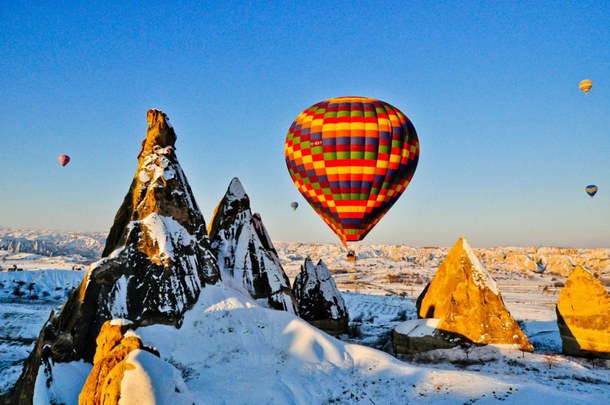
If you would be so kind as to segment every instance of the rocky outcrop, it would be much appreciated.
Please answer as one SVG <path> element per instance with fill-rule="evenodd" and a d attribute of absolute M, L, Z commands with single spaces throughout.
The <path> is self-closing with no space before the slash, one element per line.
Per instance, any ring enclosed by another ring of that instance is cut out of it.
<path fill-rule="evenodd" d="M 563 353 L 569 355 L 585 357 L 591 357 L 610 358 L 610 296 L 601 282 L 581 266 L 577 266 L 568 278 L 564 287 L 559 294 L 559 298 L 556 308 L 558 324 L 562 341 Z"/>
<path fill-rule="evenodd" d="M 139 383 L 153 383 L 155 390 L 148 390 L 144 387 L 135 387 L 136 390 L 142 390 L 146 394 L 154 396 L 153 401 L 138 394 L 137 403 L 169 403 L 168 400 L 175 404 L 182 403 L 192 403 L 192 398 L 178 371 L 172 366 L 161 359 L 155 350 L 144 345 L 139 337 L 130 328 L 132 323 L 117 319 L 104 323 L 97 339 L 97 349 L 95 354 L 93 367 L 79 396 L 79 405 L 108 405 L 117 404 L 122 399 L 124 403 L 135 403 L 128 400 L 134 394 L 130 388 L 129 379 L 135 379 Z M 154 384 L 155 374 L 161 374 L 167 385 L 171 385 L 170 389 L 161 389 L 163 384 Z M 157 398 L 161 395 L 160 391 L 170 396 L 161 398 Z M 147 358 L 146 362 L 137 361 L 139 357 Z M 159 373 L 159 369 L 164 369 L 165 373 Z"/>
<path fill-rule="evenodd" d="M 150 110 L 147 115 L 148 130 L 138 157 L 138 167 L 129 190 L 115 218 L 101 259 L 90 266 L 80 287 L 71 293 L 61 312 L 46 323 L 42 330 L 34 350 L 26 362 L 23 372 L 9 397 L 13 403 L 31 403 L 34 384 L 38 374 L 45 371 L 40 369 L 41 359 L 53 363 L 81 360 L 92 362 L 95 354 L 96 340 L 102 325 L 107 320 L 118 318 L 129 319 L 136 326 L 157 323 L 180 325 L 184 312 L 195 304 L 201 290 L 207 284 L 213 284 L 220 278 L 215 259 L 210 251 L 205 222 L 175 154 L 176 135 L 165 114 L 157 110 Z"/>
<path fill-rule="evenodd" d="M 250 200 L 239 180 L 235 177 L 231 182 L 225 195 L 216 208 L 209 230 L 212 250 L 216 257 L 223 281 L 238 288 L 246 290 L 253 298 L 264 301 L 272 308 L 296 313 L 296 303 L 290 287 L 289 280 L 283 269 L 276 251 L 259 214 L 252 214 L 250 207 Z"/>
<path fill-rule="evenodd" d="M 461 337 L 450 334 L 438 329 L 439 319 L 416 319 L 403 322 L 399 324 L 393 329 L 392 338 L 392 342 L 394 353 L 401 354 L 413 354 L 432 350 L 449 348 L 454 347 L 460 344 Z"/>
<path fill-rule="evenodd" d="M 513 344 L 519 346 L 521 350 L 533 351 L 533 347 L 504 304 L 501 294 L 494 280 L 477 258 L 466 239 L 460 238 L 440 266 L 431 282 L 418 298 L 417 305 L 418 316 L 422 318 L 439 318 L 438 329 L 462 336 L 474 343 L 481 344 Z"/>
<path fill-rule="evenodd" d="M 298 303 L 298 311 L 301 318 L 322 330 L 332 335 L 338 335 L 343 333 L 347 333 L 349 319 L 347 309 L 344 301 L 329 270 L 321 259 L 316 266 L 309 256 L 307 257 L 294 281 L 293 289 L 295 297 Z"/>
<path fill-rule="evenodd" d="M 124 361 L 132 351 L 139 349 L 150 350 L 144 346 L 138 336 L 132 333 L 125 335 L 131 326 L 130 322 L 119 323 L 114 321 L 108 321 L 103 324 L 97 339 L 97 348 L 93 363 L 93 367 L 79 396 L 79 404 L 83 405 L 87 404 L 118 403 L 121 391 L 121 382 L 126 369 L 133 369 Z"/>

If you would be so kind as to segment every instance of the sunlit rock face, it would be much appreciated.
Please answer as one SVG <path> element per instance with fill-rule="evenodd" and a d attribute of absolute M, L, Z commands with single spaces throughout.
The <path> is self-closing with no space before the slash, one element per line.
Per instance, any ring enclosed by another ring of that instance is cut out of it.
<path fill-rule="evenodd" d="M 483 344 L 511 344 L 518 345 L 522 350 L 533 351 L 533 347 L 505 306 L 499 290 L 495 282 L 489 273 L 482 265 L 465 239 L 460 238 L 448 254 L 437 271 L 434 278 L 421 294 L 417 301 L 418 316 L 422 318 L 439 318 L 437 329 L 462 336 L 474 343 Z"/>
<path fill-rule="evenodd" d="M 148 347 L 142 343 L 141 338 L 130 329 L 131 323 L 116 319 L 103 324 L 97 339 L 97 346 L 92 369 L 79 395 L 79 405 L 112 405 L 120 403 L 155 403 L 190 404 L 194 403 L 193 398 L 181 377 L 180 372 L 167 362 L 161 359 L 155 349 Z"/>
<path fill-rule="evenodd" d="M 125 336 L 131 325 L 129 323 L 115 324 L 108 321 L 103 324 L 97 339 L 97 348 L 93 363 L 93 367 L 79 396 L 79 404 L 87 404 L 118 403 L 121 392 L 121 381 L 126 370 L 134 368 L 125 361 L 129 354 L 135 350 L 152 350 L 144 347 L 138 336 L 132 334 Z"/>
<path fill-rule="evenodd" d="M 209 230 L 212 251 L 217 258 L 221 276 L 224 282 L 236 288 L 244 289 L 254 298 L 275 309 L 296 313 L 296 303 L 290 287 L 289 280 L 284 271 L 275 248 L 263 224 L 259 214 L 251 214 L 250 201 L 239 179 L 235 178 L 231 182 L 226 193 L 216 209 Z"/>
<path fill-rule="evenodd" d="M 294 281 L 293 290 L 298 303 L 298 308 L 300 317 L 317 327 L 332 335 L 338 335 L 343 333 L 347 333 L 349 319 L 346 305 L 329 270 L 321 259 L 316 266 L 309 256 L 307 257 Z"/>
<path fill-rule="evenodd" d="M 576 356 L 610 358 L 610 296 L 601 282 L 581 266 L 577 266 L 569 276 L 564 287 L 559 294 L 559 298 L 556 308 L 558 324 L 562 341 L 563 353 Z"/>
<path fill-rule="evenodd" d="M 129 190 L 111 228 L 101 260 L 91 264 L 79 289 L 73 292 L 59 314 L 51 318 L 44 326 L 35 349 L 27 360 L 22 374 L 10 397 L 16 403 L 30 403 L 41 360 L 49 362 L 69 362 L 81 359 L 91 363 L 94 356 L 97 336 L 103 323 L 107 320 L 118 318 L 128 319 L 136 326 L 157 323 L 180 325 L 184 312 L 195 304 L 202 288 L 207 284 L 215 284 L 220 278 L 216 261 L 210 250 L 205 221 L 196 203 L 189 185 L 177 159 L 175 151 L 176 135 L 165 113 L 151 109 L 147 114 L 148 130 L 138 157 L 138 167 Z"/>

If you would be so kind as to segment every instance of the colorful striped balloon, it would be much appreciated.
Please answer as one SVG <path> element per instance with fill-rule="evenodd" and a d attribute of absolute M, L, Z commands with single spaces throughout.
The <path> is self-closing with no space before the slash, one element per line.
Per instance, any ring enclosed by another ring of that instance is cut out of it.
<path fill-rule="evenodd" d="M 316 104 L 302 112 L 291 125 L 285 141 L 285 155 L 287 167 L 296 186 L 312 207 L 337 235 L 346 247 L 348 242 L 362 240 L 394 204 L 410 183 L 417 166 L 419 155 L 419 141 L 414 127 L 408 118 L 398 109 L 382 101 L 364 97 L 340 97 L 326 100 Z"/>

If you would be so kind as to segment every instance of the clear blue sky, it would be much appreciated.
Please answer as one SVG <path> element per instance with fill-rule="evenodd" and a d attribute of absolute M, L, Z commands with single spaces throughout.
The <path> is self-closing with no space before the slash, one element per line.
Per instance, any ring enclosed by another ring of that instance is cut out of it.
<path fill-rule="evenodd" d="M 470 239 L 472 246 L 539 245 L 610 248 L 610 2 L 506 2 L 373 1 L 317 2 L 167 2 L 66 4 L 30 2 L 4 2 L 0 8 L 0 136 L 3 167 L 0 178 L 0 225 L 10 227 L 108 231 L 137 167 L 136 157 L 146 130 L 146 110 L 157 106 L 169 115 L 178 135 L 177 154 L 207 222 L 233 176 L 239 177 L 274 240 L 338 242 L 333 233 L 313 211 L 293 186 L 284 163 L 283 144 L 289 125 L 302 110 L 323 99 L 344 95 L 360 95 L 382 99 L 401 109 L 414 123 L 421 141 L 420 162 L 410 187 L 364 242 L 434 246 L 453 244 L 460 234 Z M 578 82 L 586 77 L 595 82 L 588 96 L 578 90 Z M 55 159 L 60 152 L 72 155 L 72 162 L 62 169 Z M 585 195 L 584 186 L 593 183 L 601 188 L 594 200 Z M 291 200 L 302 204 L 295 213 L 289 207 Z"/>

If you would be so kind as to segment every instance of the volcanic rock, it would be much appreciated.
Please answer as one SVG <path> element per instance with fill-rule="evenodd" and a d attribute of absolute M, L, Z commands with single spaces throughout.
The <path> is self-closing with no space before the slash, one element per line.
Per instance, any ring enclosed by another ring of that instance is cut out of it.
<path fill-rule="evenodd" d="M 282 267 L 276 250 L 263 224 L 259 214 L 252 214 L 250 207 L 250 200 L 239 180 L 235 177 L 231 182 L 225 195 L 216 208 L 209 230 L 212 251 L 216 257 L 223 281 L 228 284 L 240 289 L 245 289 L 253 298 L 265 301 L 271 308 L 296 313 L 296 303 L 290 287 L 289 280 Z"/>
<path fill-rule="evenodd" d="M 138 403 L 193 403 L 192 398 L 178 370 L 168 363 L 161 359 L 156 351 L 144 345 L 139 337 L 130 329 L 132 323 L 117 319 L 103 323 L 97 342 L 97 348 L 92 369 L 79 396 L 79 405 L 117 404 L 121 398 L 124 403 L 130 403 L 130 398 L 136 396 Z M 148 389 L 142 383 L 153 385 L 154 389 Z M 129 383 L 136 379 L 139 387 Z M 157 381 L 160 373 L 163 381 Z"/>
<path fill-rule="evenodd" d="M 585 357 L 591 357 L 610 358 L 610 296 L 601 282 L 581 266 L 577 266 L 569 276 L 564 287 L 560 292 L 556 310 L 559 329 L 562 341 L 563 353 L 569 355 Z"/>
<path fill-rule="evenodd" d="M 459 345 L 459 338 L 454 339 L 448 334 L 438 328 L 439 319 L 414 319 L 400 323 L 393 329 L 392 340 L 393 349 L 395 353 L 406 354 L 411 354 L 433 350 L 450 348 Z"/>
<path fill-rule="evenodd" d="M 297 298 L 299 316 L 313 325 L 332 335 L 337 335 L 348 332 L 348 312 L 344 301 L 329 270 L 321 259 L 316 266 L 309 256 L 307 257 L 294 281 L 293 289 L 296 300 Z"/>
<path fill-rule="evenodd" d="M 533 347 L 519 326 L 512 317 L 504 304 L 502 297 L 494 280 L 475 255 L 466 239 L 460 238 L 442 262 L 433 279 L 417 300 L 417 309 L 419 318 L 439 318 L 438 329 L 463 337 L 477 344 L 515 344 L 525 351 L 533 351 Z"/>
<path fill-rule="evenodd" d="M 42 359 L 51 364 L 82 360 L 93 362 L 97 337 L 104 321 L 116 318 L 124 318 L 133 322 L 135 326 L 158 323 L 180 325 L 184 312 L 195 304 L 202 288 L 207 284 L 215 284 L 220 277 L 214 256 L 210 251 L 204 219 L 196 203 L 189 185 L 176 157 L 174 144 L 176 135 L 165 114 L 157 110 L 149 110 L 147 114 L 148 130 L 138 157 L 138 167 L 129 190 L 111 228 L 101 260 L 91 264 L 79 288 L 71 293 L 60 314 L 52 318 L 46 323 L 15 387 L 9 395 L 9 403 L 31 404 L 34 384 L 39 373 L 44 373 L 44 369 L 38 370 Z"/>

